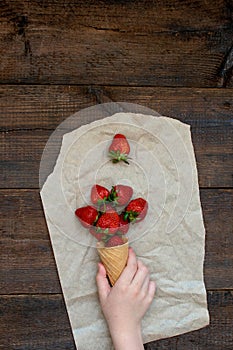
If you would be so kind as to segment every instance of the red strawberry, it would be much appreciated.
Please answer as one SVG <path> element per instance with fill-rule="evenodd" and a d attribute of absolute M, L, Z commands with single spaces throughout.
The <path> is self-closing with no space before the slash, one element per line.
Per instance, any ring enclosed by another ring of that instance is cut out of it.
<path fill-rule="evenodd" d="M 113 186 L 109 196 L 109 200 L 112 201 L 118 205 L 126 205 L 129 201 L 131 198 L 133 193 L 133 189 L 129 186 L 123 185 L 115 185 L 117 186 Z"/>
<path fill-rule="evenodd" d="M 126 219 L 130 222 L 138 222 L 142 220 L 143 220 L 146 215 L 148 208 L 148 204 L 146 200 L 142 198 L 138 198 L 133 200 L 127 205 L 124 215 L 124 219 Z"/>
<path fill-rule="evenodd" d="M 118 217 L 120 217 L 120 221 L 118 231 L 119 232 L 122 234 L 127 234 L 127 233 L 129 229 L 129 224 L 128 220 L 124 220 L 124 213 L 123 213 Z"/>
<path fill-rule="evenodd" d="M 114 137 L 112 142 L 109 148 L 109 156 L 112 160 L 113 163 L 116 163 L 120 161 L 124 161 L 125 163 L 129 164 L 127 160 L 128 155 L 130 152 L 130 147 L 128 142 L 126 138 L 123 134 L 116 134 Z"/>
<path fill-rule="evenodd" d="M 122 238 L 123 237 L 117 236 L 119 235 L 115 235 L 111 237 L 110 238 L 105 245 L 107 247 L 112 247 L 124 244 L 124 242 Z"/>
<path fill-rule="evenodd" d="M 113 208 L 111 211 L 108 211 L 101 215 L 96 224 L 96 227 L 99 228 L 100 232 L 106 233 L 107 234 L 114 234 L 118 229 L 120 221 L 119 215 L 117 213 Z"/>
<path fill-rule="evenodd" d="M 91 200 L 93 204 L 102 203 L 100 202 L 106 201 L 108 196 L 109 196 L 110 192 L 104 187 L 97 184 L 94 184 L 91 190 Z"/>
<path fill-rule="evenodd" d="M 94 207 L 90 206 L 85 206 L 87 207 L 83 207 L 76 209 L 75 214 L 78 218 L 82 225 L 87 228 L 88 228 L 95 223 L 94 222 L 98 219 L 98 212 Z"/>
<path fill-rule="evenodd" d="M 99 232 L 98 233 L 96 228 L 97 227 L 93 226 L 91 227 L 90 227 L 89 231 L 91 235 L 92 235 L 99 241 L 100 241 L 105 237 L 104 233 Z"/>

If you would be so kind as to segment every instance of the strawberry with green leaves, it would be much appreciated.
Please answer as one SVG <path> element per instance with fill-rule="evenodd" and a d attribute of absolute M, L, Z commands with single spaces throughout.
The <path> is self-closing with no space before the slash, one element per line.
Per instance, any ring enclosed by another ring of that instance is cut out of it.
<path fill-rule="evenodd" d="M 112 202 L 117 205 L 122 206 L 127 204 L 131 198 L 133 194 L 133 190 L 132 187 L 126 185 L 122 185 L 120 184 L 112 187 L 108 200 Z"/>
<path fill-rule="evenodd" d="M 106 201 L 107 201 L 107 199 L 110 194 L 109 190 L 101 185 L 96 184 L 92 186 L 91 193 L 91 200 L 93 204 L 100 204 Z"/>
<path fill-rule="evenodd" d="M 130 201 L 125 210 L 124 215 L 124 219 L 129 221 L 133 223 L 142 221 L 145 217 L 147 213 L 148 208 L 148 204 L 146 200 L 142 198 L 137 198 L 135 199 Z"/>
<path fill-rule="evenodd" d="M 117 232 L 119 226 L 120 220 L 118 213 L 112 208 L 111 209 L 109 208 L 101 215 L 96 223 L 97 230 L 98 232 L 102 232 L 106 234 L 113 234 Z"/>
<path fill-rule="evenodd" d="M 87 206 L 83 207 L 76 209 L 75 214 L 78 218 L 80 222 L 85 228 L 89 228 L 92 225 L 94 225 L 98 218 L 98 212 L 95 207 L 90 206 Z"/>
<path fill-rule="evenodd" d="M 126 138 L 123 134 L 116 134 L 114 137 L 112 142 L 109 148 L 109 156 L 111 159 L 113 163 L 117 163 L 121 161 L 126 162 L 124 163 L 129 164 L 127 159 L 130 152 L 130 146 Z"/>

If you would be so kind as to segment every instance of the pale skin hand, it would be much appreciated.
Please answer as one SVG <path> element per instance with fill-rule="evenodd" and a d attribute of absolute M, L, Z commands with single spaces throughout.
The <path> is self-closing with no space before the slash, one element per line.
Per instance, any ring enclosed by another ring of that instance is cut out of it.
<path fill-rule="evenodd" d="M 137 261 L 136 256 L 132 248 L 129 248 L 129 255 L 127 265 L 115 285 L 111 288 L 106 277 L 106 272 L 104 266 L 100 263 L 96 277 L 97 285 L 101 307 L 109 327 L 115 349 L 116 350 L 124 350 L 128 349 L 133 350 L 140 350 L 144 349 L 141 334 L 141 321 L 149 307 L 154 297 L 155 291 L 155 283 L 150 281 L 149 272 L 146 266 L 141 261 Z"/>

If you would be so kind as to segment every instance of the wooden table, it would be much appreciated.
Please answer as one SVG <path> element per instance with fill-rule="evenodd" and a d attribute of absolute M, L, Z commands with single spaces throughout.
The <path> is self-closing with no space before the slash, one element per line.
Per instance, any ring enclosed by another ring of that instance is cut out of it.
<path fill-rule="evenodd" d="M 232 175 L 233 51 L 233 0 L 208 0 L 106 1 L 81 0 L 65 1 L 59 0 L 37 1 L 2 0 L 0 5 L 1 13 L 0 32 L 1 66 L 0 104 L 1 108 L 1 181 L 0 291 L 0 348 L 6 350 L 75 349 L 61 290 L 39 195 L 38 174 L 41 155 L 49 136 L 60 123 L 75 112 L 97 103 L 116 101 L 123 101 L 141 104 L 154 109 L 162 114 L 176 118 L 191 125 L 192 134 L 198 167 L 201 198 L 207 235 L 204 271 L 211 321 L 210 327 L 183 335 L 147 344 L 146 349 L 224 350 L 233 348 L 233 253 L 232 216 L 233 182 Z"/>

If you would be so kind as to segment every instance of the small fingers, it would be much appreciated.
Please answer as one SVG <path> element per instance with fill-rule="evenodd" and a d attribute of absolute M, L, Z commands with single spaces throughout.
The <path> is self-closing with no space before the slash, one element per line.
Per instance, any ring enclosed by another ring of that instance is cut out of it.
<path fill-rule="evenodd" d="M 99 263 L 98 266 L 98 271 L 96 276 L 96 280 L 99 296 L 100 301 L 101 303 L 104 302 L 110 291 L 110 286 L 107 279 L 106 272 L 105 268 L 102 263 Z"/>
<path fill-rule="evenodd" d="M 153 301 L 156 289 L 156 285 L 154 281 L 150 281 L 149 283 L 148 290 L 148 295 L 149 303 L 151 303 Z"/>
<path fill-rule="evenodd" d="M 131 284 L 131 287 L 133 291 L 134 295 L 140 298 L 145 301 L 148 306 L 150 305 L 153 300 L 155 294 L 156 286 L 155 282 L 150 280 L 150 276 L 148 268 L 140 261 L 138 261 L 138 269 Z"/>
<path fill-rule="evenodd" d="M 149 274 L 147 275 L 146 276 L 142 285 L 141 290 L 142 295 L 145 295 L 145 297 L 148 293 L 149 285 L 150 281 L 150 277 Z"/>
<path fill-rule="evenodd" d="M 139 260 L 137 263 L 137 271 L 131 283 L 133 287 L 137 287 L 137 288 L 141 289 L 146 280 L 150 281 L 149 280 L 149 271 L 147 267 Z"/>
<path fill-rule="evenodd" d="M 146 306 L 146 309 L 148 309 L 152 302 L 154 298 L 155 293 L 155 289 L 156 289 L 154 281 L 150 281 L 150 280 L 149 276 L 147 276 L 140 291 L 141 302 Z"/>
<path fill-rule="evenodd" d="M 130 246 L 129 251 L 129 252 L 127 264 L 121 275 L 118 280 L 118 284 L 123 283 L 129 285 L 133 279 L 137 270 L 137 261 L 136 256 L 132 248 Z"/>

